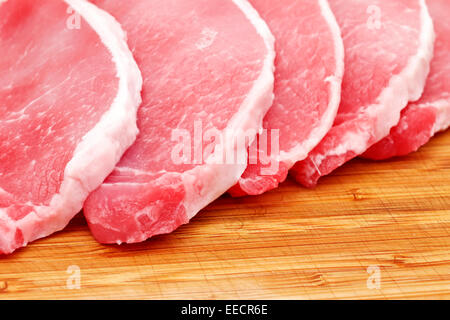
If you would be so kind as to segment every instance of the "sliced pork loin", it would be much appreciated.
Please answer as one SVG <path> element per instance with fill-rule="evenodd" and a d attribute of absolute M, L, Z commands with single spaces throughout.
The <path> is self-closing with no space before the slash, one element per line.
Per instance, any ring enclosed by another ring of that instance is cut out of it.
<path fill-rule="evenodd" d="M 296 162 L 305 159 L 310 151 L 319 143 L 332 126 L 338 109 L 341 93 L 341 85 L 344 69 L 344 48 L 339 28 L 326 0 L 284 0 L 280 1 L 262 0 L 250 0 L 253 5 L 265 20 L 276 38 L 275 102 L 264 119 L 264 131 L 259 137 L 259 146 L 256 140 L 250 150 L 249 165 L 238 183 L 229 191 L 233 196 L 256 195 L 275 188 L 286 179 L 288 171 Z"/>
<path fill-rule="evenodd" d="M 81 0 L 10 0 L 0 3 L 0 50 L 3 54 L 0 63 L 0 253 L 9 253 L 33 240 L 49 235 L 65 227 L 72 217 L 80 211 L 84 201 L 90 192 L 97 188 L 112 170 L 123 153 L 132 143 L 137 135 L 136 116 L 142 81 L 139 70 L 125 42 L 123 32 L 118 24 L 112 17 L 91 4 Z"/>
<path fill-rule="evenodd" d="M 434 22 L 435 31 L 437 36 L 435 45 L 434 56 L 431 65 L 431 71 L 422 97 L 419 101 L 412 103 L 404 110 L 399 124 L 391 130 L 390 135 L 369 149 L 363 156 L 370 159 L 381 160 L 397 156 L 402 156 L 416 151 L 430 140 L 437 132 L 447 130 L 450 125 L 450 21 L 449 17 L 450 9 L 450 1 L 446 0 L 428 0 L 427 4 Z"/>
<path fill-rule="evenodd" d="M 236 183 L 246 168 L 247 148 L 261 128 L 262 120 L 273 100 L 274 39 L 265 23 L 247 1 L 199 0 L 131 0 L 127 1 L 105 0 L 94 0 L 96 4 L 116 17 L 127 32 L 129 43 L 141 69 L 144 79 L 143 102 L 138 115 L 138 126 L 141 131 L 136 142 L 126 153 L 114 171 L 100 188 L 90 195 L 84 206 L 84 212 L 92 232 L 97 240 L 104 243 L 131 243 L 143 241 L 152 236 L 169 232 L 186 223 L 204 207 L 225 192 Z M 224 161 L 223 156 L 239 156 L 231 161 Z M 248 140 L 244 143 L 234 143 L 239 140 Z"/>
<path fill-rule="evenodd" d="M 370 147 L 388 135 L 392 127 L 398 124 L 401 112 L 409 102 L 419 99 L 422 94 L 433 53 L 434 34 L 432 21 L 424 0 L 329 0 L 330 5 L 341 28 L 346 52 L 345 63 L 345 73 L 343 82 L 341 104 L 333 127 L 324 139 L 310 154 L 307 159 L 296 164 L 292 171 L 293 176 L 302 184 L 309 187 L 315 186 L 321 176 L 327 175 L 351 159 L 362 154 Z"/>

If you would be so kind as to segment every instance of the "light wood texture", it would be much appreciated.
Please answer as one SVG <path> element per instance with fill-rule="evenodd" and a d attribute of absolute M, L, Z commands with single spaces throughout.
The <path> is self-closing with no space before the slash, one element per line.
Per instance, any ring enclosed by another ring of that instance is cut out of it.
<path fill-rule="evenodd" d="M 238 199 L 223 197 L 203 211 L 188 225 L 169 235 L 161 236 L 142 244 L 123 246 L 102 246 L 93 240 L 82 217 L 77 217 L 66 230 L 51 237 L 36 242 L 10 256 L 0 258 L 0 299 L 94 298 L 197 299 L 257 299 L 276 298 L 301 299 L 450 298 L 450 132 L 438 136 L 417 153 L 407 157 L 379 163 L 361 160 L 355 160 L 323 180 L 316 190 L 305 190 L 290 180 L 280 188 L 263 196 Z M 67 268 L 73 265 L 79 266 L 81 273 L 81 289 L 67 290 Z M 380 289 L 368 289 L 368 266 L 379 266 L 381 275 Z"/>

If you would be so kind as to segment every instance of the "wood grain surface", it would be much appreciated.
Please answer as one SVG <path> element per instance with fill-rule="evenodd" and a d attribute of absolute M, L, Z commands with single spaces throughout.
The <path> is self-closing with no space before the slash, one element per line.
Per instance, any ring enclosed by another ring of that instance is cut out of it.
<path fill-rule="evenodd" d="M 278 189 L 263 196 L 234 199 L 224 196 L 204 210 L 188 225 L 169 235 L 160 236 L 139 245 L 107 246 L 97 244 L 90 235 L 85 222 L 80 214 L 65 231 L 34 243 L 10 256 L 0 257 L 0 299 L 65 299 L 91 298 L 122 299 L 133 298 L 156 299 L 343 299 L 426 298 L 449 299 L 450 293 L 450 132 L 439 135 L 417 153 L 407 157 L 379 163 L 359 159 L 351 162 L 331 176 L 323 179 L 318 189 L 306 190 L 289 180 Z M 71 265 L 80 270 L 80 289 L 70 289 L 71 279 L 67 271 Z M 380 275 L 379 285 L 371 280 Z"/>

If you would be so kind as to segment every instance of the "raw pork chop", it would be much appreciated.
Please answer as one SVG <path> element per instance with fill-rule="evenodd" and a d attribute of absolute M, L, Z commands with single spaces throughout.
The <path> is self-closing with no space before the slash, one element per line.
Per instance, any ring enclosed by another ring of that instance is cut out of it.
<path fill-rule="evenodd" d="M 71 218 L 81 210 L 84 200 L 91 191 L 98 187 L 114 167 L 127 147 L 131 145 L 137 135 L 136 112 L 140 101 L 141 75 L 123 38 L 123 31 L 113 18 L 89 3 L 78 0 L 9 0 L 0 4 L 0 50 L 3 54 L 0 63 L 0 253 L 9 253 L 33 240 L 46 236 L 65 227 Z"/>
<path fill-rule="evenodd" d="M 248 167 L 239 181 L 229 192 L 234 196 L 261 194 L 277 187 L 279 183 L 285 180 L 289 169 L 298 161 L 305 159 L 310 151 L 319 143 L 332 126 L 338 109 L 341 93 L 341 85 L 344 69 L 344 48 L 339 28 L 326 0 L 285 0 L 281 1 L 263 0 L 250 0 L 252 4 L 265 20 L 276 38 L 275 102 L 264 119 L 265 132 L 259 136 L 259 151 L 254 159 L 250 158 Z M 251 148 L 257 148 L 257 140 Z"/>
<path fill-rule="evenodd" d="M 248 2 L 240 0 L 229 1 L 219 0 L 131 0 L 127 1 L 95 0 L 94 2 L 117 18 L 128 33 L 129 42 L 144 76 L 143 103 L 138 114 L 138 126 L 141 131 L 136 142 L 127 152 L 112 174 L 101 187 L 92 194 L 85 203 L 84 212 L 95 238 L 102 243 L 141 242 L 154 235 L 170 232 L 189 221 L 196 213 L 235 184 L 246 168 L 247 148 L 262 125 L 262 120 L 273 100 L 273 69 L 274 57 L 273 38 L 268 28 Z M 237 154 L 242 161 L 218 162 L 221 154 L 230 155 Z M 248 143 L 234 143 L 248 129 Z M 206 152 L 212 145 L 225 152 Z M 180 145 L 180 133 L 184 133 L 184 145 Z M 225 136 L 224 143 L 213 143 L 219 141 L 221 135 Z"/>
<path fill-rule="evenodd" d="M 406 155 L 417 150 L 426 143 L 438 132 L 446 130 L 450 125 L 450 21 L 448 16 L 450 12 L 450 1 L 446 0 L 428 0 L 427 3 L 434 22 L 435 31 L 437 36 L 435 45 L 434 56 L 431 65 L 431 71 L 422 97 L 418 102 L 412 103 L 404 110 L 399 124 L 391 130 L 391 134 L 380 142 L 370 148 L 363 157 L 379 160 L 385 159 L 396 156 Z"/>
<path fill-rule="evenodd" d="M 423 91 L 433 51 L 434 36 L 433 25 L 424 0 L 330 0 L 330 5 L 340 25 L 346 49 L 345 67 L 341 103 L 338 114 L 333 127 L 324 139 L 311 153 L 307 159 L 295 165 L 292 171 L 294 177 L 305 186 L 311 187 L 315 185 L 320 177 L 326 175 L 353 158 L 365 152 L 368 148 L 388 135 L 391 128 L 398 124 L 401 112 L 409 102 L 419 99 Z"/>

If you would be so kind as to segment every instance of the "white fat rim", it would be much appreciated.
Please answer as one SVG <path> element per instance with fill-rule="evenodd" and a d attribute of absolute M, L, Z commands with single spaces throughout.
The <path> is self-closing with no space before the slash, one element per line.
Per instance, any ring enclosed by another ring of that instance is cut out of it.
<path fill-rule="evenodd" d="M 426 5 L 425 0 L 419 0 L 421 11 L 421 27 L 419 39 L 419 46 L 416 54 L 410 58 L 405 68 L 397 75 L 393 76 L 389 83 L 388 87 L 383 90 L 377 100 L 377 104 L 372 105 L 367 108 L 366 115 L 377 120 L 377 124 L 374 133 L 376 138 L 373 144 L 368 143 L 371 138 L 370 128 L 362 129 L 357 132 L 350 132 L 346 133 L 349 139 L 345 139 L 345 143 L 337 146 L 323 155 L 315 155 L 313 161 L 318 168 L 323 160 L 330 156 L 339 156 L 351 151 L 357 154 L 362 154 L 374 144 L 380 141 L 388 135 L 391 129 L 399 123 L 402 110 L 408 106 L 408 102 L 413 101 L 417 101 L 422 95 L 428 75 L 430 71 L 430 63 L 433 57 L 435 37 L 433 22 Z"/>
<path fill-rule="evenodd" d="M 372 116 L 378 119 L 377 138 L 378 142 L 387 136 L 392 128 L 400 122 L 401 111 L 407 107 L 409 101 L 416 101 L 422 96 L 430 69 L 430 63 L 433 57 L 434 51 L 435 34 L 432 19 L 429 13 L 425 0 L 419 0 L 421 9 L 421 30 L 420 34 L 419 47 L 416 55 L 410 58 L 406 67 L 400 74 L 393 77 L 390 82 L 389 86 L 383 90 L 378 100 L 378 104 L 368 108 Z M 384 114 L 390 115 L 387 117 L 379 117 Z M 391 110 L 389 113 L 387 109 Z"/>
<path fill-rule="evenodd" d="M 255 28 L 258 34 L 263 38 L 267 51 L 267 55 L 264 61 L 263 68 L 259 77 L 238 111 L 233 117 L 224 131 L 234 136 L 225 139 L 224 154 L 233 154 L 234 150 L 234 145 L 233 141 L 236 141 L 236 133 L 251 130 L 255 132 L 261 132 L 263 119 L 268 110 L 272 105 L 274 97 L 273 93 L 274 81 L 275 39 L 265 21 L 260 17 L 258 13 L 247 0 L 233 0 L 233 2 L 245 15 Z M 205 164 L 183 173 L 182 178 L 186 193 L 184 204 L 187 216 L 190 219 L 195 216 L 198 212 L 223 194 L 230 188 L 237 183 L 247 167 L 247 164 L 220 165 Z M 193 184 L 199 178 L 204 178 L 203 194 L 199 195 Z M 237 150 L 238 158 L 248 159 L 247 148 Z M 255 140 L 256 134 L 251 139 L 250 144 Z"/>
<path fill-rule="evenodd" d="M 4 224 L 9 228 L 10 232 L 0 234 L 0 249 L 6 253 L 13 252 L 17 248 L 8 246 L 13 243 L 16 229 L 20 229 L 24 237 L 23 247 L 29 242 L 49 235 L 64 228 L 68 223 L 82 208 L 83 203 L 89 193 L 99 186 L 112 171 L 122 155 L 134 141 L 138 133 L 136 123 L 137 109 L 141 102 L 142 77 L 139 69 L 126 42 L 126 36 L 120 25 L 112 16 L 85 0 L 63 0 L 82 17 L 99 36 L 102 42 L 109 51 L 116 66 L 119 80 L 118 92 L 110 108 L 102 117 L 95 127 L 86 134 L 76 148 L 72 158 L 67 165 L 64 172 L 64 176 L 59 193 L 53 196 L 49 206 L 35 206 L 35 210 L 19 221 L 14 221 L 8 217 L 5 209 L 0 209 L 0 223 Z"/>
<path fill-rule="evenodd" d="M 278 161 L 287 165 L 289 169 L 297 162 L 305 159 L 308 155 L 322 140 L 332 127 L 338 111 L 341 99 L 342 82 L 344 74 L 344 66 L 345 50 L 340 28 L 332 11 L 327 0 L 318 0 L 321 9 L 321 13 L 328 25 L 333 36 L 336 65 L 335 70 L 335 74 L 329 77 L 326 81 L 330 83 L 330 99 L 326 113 L 323 116 L 318 127 L 312 130 L 308 138 L 302 143 L 288 151 L 281 152 Z"/>

